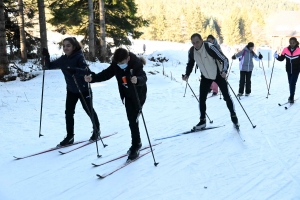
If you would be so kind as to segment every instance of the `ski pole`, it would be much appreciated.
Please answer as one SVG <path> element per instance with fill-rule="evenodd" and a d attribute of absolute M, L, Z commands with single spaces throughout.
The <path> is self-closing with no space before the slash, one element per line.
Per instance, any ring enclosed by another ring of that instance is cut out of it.
<path fill-rule="evenodd" d="M 268 52 L 268 67 L 269 69 L 270 57 L 270 52 Z"/>
<path fill-rule="evenodd" d="M 227 80 L 230 74 L 231 67 L 233 63 L 233 59 L 232 61 L 229 68 L 227 77 L 226 78 Z"/>
<path fill-rule="evenodd" d="M 228 81 L 226 80 L 227 83 L 230 88 L 238 101 L 240 105 L 245 113 L 249 120 L 252 125 L 253 128 L 257 127 L 256 126 L 255 124 L 254 126 L 248 115 L 244 108 L 240 102 L 240 101 L 237 97 L 234 91 Z"/>
<path fill-rule="evenodd" d="M 269 91 L 267 81 L 265 72 L 263 62 L 261 59 L 260 61 L 262 64 L 262 68 L 264 72 L 265 79 L 268 92 L 269 94 Z"/>
<path fill-rule="evenodd" d="M 99 131 L 95 125 L 94 113 L 93 102 L 93 96 L 91 88 L 90 82 L 88 82 L 89 95 L 90 99 L 91 115 L 91 119 L 93 123 L 94 127 L 96 131 L 97 134 L 100 130 Z M 99 153 L 97 140 L 96 138 L 96 142 L 97 156 L 98 158 L 102 156 L 99 156 Z M 103 144 L 103 142 L 101 136 L 100 137 L 101 141 L 104 147 L 104 149 L 107 145 L 108 144 Z"/>
<path fill-rule="evenodd" d="M 139 97 L 137 91 L 135 84 L 132 83 L 134 90 L 134 91 L 137 101 L 139 109 L 139 112 L 142 116 L 143 121 L 147 136 L 149 144 L 153 158 L 154 162 L 154 166 L 157 166 L 159 163 L 156 162 L 155 159 L 153 151 L 151 141 L 150 143 L 150 139 L 146 125 L 146 124 L 142 110 L 142 106 L 141 106 Z M 130 71 L 130 72 L 132 76 L 132 68 Z M 139 118 L 139 115 L 138 116 Z"/>
<path fill-rule="evenodd" d="M 85 106 L 87 110 L 88 114 L 91 118 L 93 125 L 93 126 L 96 130 L 97 131 L 98 131 L 93 118 L 92 117 L 93 107 L 91 107 L 92 111 L 89 110 L 91 109 L 89 109 L 82 93 L 77 82 L 75 75 L 73 74 L 72 76 L 77 87 L 81 97 L 83 100 Z M 97 157 L 101 157 L 101 155 L 99 155 L 98 145 L 97 143 L 98 137 L 96 140 L 97 153 Z M 104 148 L 108 145 L 104 144 L 102 139 L 100 135 L 100 139 Z M 90 100 L 91 102 L 92 98 L 90 95 Z"/>
<path fill-rule="evenodd" d="M 185 97 L 187 86 L 187 82 L 186 80 L 186 85 L 184 95 L 183 97 Z"/>
<path fill-rule="evenodd" d="M 189 87 L 193 93 L 198 102 L 199 103 L 200 103 L 199 99 L 197 97 L 189 84 L 190 83 L 187 83 Z M 209 118 L 209 117 L 207 113 L 205 113 L 205 114 L 209 120 L 211 124 L 212 123 L 214 122 Z"/>
<path fill-rule="evenodd" d="M 43 100 L 44 85 L 45 71 L 45 57 L 43 57 L 42 65 L 43 69 L 43 73 L 42 86 L 41 102 L 40 115 L 40 120 L 39 133 L 39 137 L 44 136 L 41 134 L 41 130 L 42 116 Z"/>
<path fill-rule="evenodd" d="M 198 102 L 199 104 L 200 102 L 196 95 L 191 87 L 187 81 L 187 84 L 191 90 Z M 214 122 L 209 118 L 210 117 L 206 114 L 208 113 L 205 113 L 211 124 L 212 123 Z M 184 76 L 183 74 L 182 76 Z"/>
<path fill-rule="evenodd" d="M 268 98 L 270 88 L 272 77 L 274 67 L 275 61 L 275 57 L 274 60 L 272 70 L 269 84 L 267 97 L 265 98 Z M 277 52 L 277 51 L 276 50 L 276 52 Z"/>

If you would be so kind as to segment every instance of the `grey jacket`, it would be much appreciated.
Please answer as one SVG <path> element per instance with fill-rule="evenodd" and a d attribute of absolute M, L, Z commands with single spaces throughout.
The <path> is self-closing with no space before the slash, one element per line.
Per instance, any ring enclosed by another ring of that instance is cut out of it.
<path fill-rule="evenodd" d="M 254 65 L 253 62 L 253 58 L 258 61 L 259 61 L 259 59 L 257 55 L 252 51 L 250 51 L 246 46 L 242 51 L 238 52 L 235 56 L 237 57 L 235 58 L 239 58 L 240 64 L 239 62 L 240 71 L 245 71 L 249 72 L 253 70 Z"/>

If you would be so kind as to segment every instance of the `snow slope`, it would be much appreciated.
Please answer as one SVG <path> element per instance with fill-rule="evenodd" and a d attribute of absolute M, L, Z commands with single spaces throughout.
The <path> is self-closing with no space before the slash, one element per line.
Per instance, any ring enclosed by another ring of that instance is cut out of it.
<path fill-rule="evenodd" d="M 30 154 L 56 146 L 65 136 L 64 108 L 65 104 L 65 82 L 60 70 L 45 71 L 45 79 L 42 128 L 43 137 L 38 138 L 42 82 L 42 72 L 34 79 L 24 82 L 19 81 L 0 83 L 0 109 L 1 115 L 0 144 L 1 148 L 0 161 L 0 199 L 9 200 L 48 200 L 87 199 L 91 200 L 130 199 L 138 200 L 159 199 L 256 199 L 300 199 L 300 159 L 299 106 L 297 102 L 287 111 L 277 104 L 286 102 L 289 95 L 287 79 L 283 62 L 275 62 L 269 97 L 267 98 L 267 89 L 263 71 L 255 60 L 255 67 L 252 78 L 252 96 L 242 98 L 241 102 L 252 122 L 258 126 L 254 129 L 231 91 L 241 126 L 241 135 L 246 141 L 242 142 L 233 128 L 228 110 L 224 101 L 218 97 L 208 98 L 207 103 L 207 113 L 213 121 L 213 125 L 225 125 L 224 127 L 163 140 L 161 145 L 155 147 L 154 156 L 159 165 L 155 168 L 151 153 L 101 181 L 95 174 L 107 172 L 123 163 L 126 158 L 93 169 L 91 162 L 98 163 L 106 161 L 126 152 L 130 145 L 130 132 L 124 106 L 120 100 L 115 77 L 106 82 L 92 84 L 95 109 L 100 119 L 102 134 L 106 135 L 117 131 L 117 134 L 103 141 L 109 146 L 105 148 L 99 143 L 101 158 L 97 158 L 95 143 L 66 155 L 61 155 L 55 151 L 38 156 L 16 161 L 12 157 Z M 181 81 L 181 74 L 185 73 L 185 65 L 190 44 L 143 41 L 134 41 L 133 52 L 142 53 L 142 43 L 147 45 L 146 55 L 148 58 L 160 54 L 170 60 L 163 64 L 168 77 L 162 75 L 162 66 L 154 66 L 154 62 L 149 61 L 145 67 L 148 77 L 148 92 L 143 111 L 151 141 L 158 138 L 175 134 L 188 130 L 200 121 L 197 101 L 188 87 L 184 98 L 185 82 Z M 75 140 L 89 139 L 93 125 L 78 102 L 75 115 Z M 239 79 L 238 60 L 232 63 L 232 72 L 229 77 L 229 82 L 234 91 L 237 92 Z M 199 71 L 191 75 L 189 83 L 197 95 L 199 88 Z M 269 62 L 263 61 L 269 83 L 273 63 L 273 59 Z M 143 145 L 149 144 L 141 118 L 140 127 Z M 92 71 L 99 72 L 109 64 L 91 64 Z M 53 45 L 50 49 L 50 55 L 61 54 Z M 225 52 L 231 58 L 232 52 Z M 149 71 L 156 72 L 153 76 Z M 297 89 L 296 97 L 300 96 Z"/>

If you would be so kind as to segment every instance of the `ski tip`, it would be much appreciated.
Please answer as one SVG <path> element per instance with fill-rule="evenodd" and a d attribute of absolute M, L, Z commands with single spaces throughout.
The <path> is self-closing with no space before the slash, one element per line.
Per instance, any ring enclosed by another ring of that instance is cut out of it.
<path fill-rule="evenodd" d="M 279 106 L 283 106 L 279 103 L 278 104 Z"/>
<path fill-rule="evenodd" d="M 285 107 L 286 111 L 288 108 L 289 107 Z"/>
<path fill-rule="evenodd" d="M 61 155 L 66 154 L 64 152 L 60 151 L 59 152 Z"/>
<path fill-rule="evenodd" d="M 22 158 L 14 156 L 12 156 L 16 159 L 14 160 L 18 160 L 22 159 Z"/>
<path fill-rule="evenodd" d="M 94 163 L 90 163 L 95 167 L 98 167 L 99 165 Z"/>
<path fill-rule="evenodd" d="M 96 174 L 96 176 L 100 179 L 102 179 L 106 177 L 104 175 Z"/>

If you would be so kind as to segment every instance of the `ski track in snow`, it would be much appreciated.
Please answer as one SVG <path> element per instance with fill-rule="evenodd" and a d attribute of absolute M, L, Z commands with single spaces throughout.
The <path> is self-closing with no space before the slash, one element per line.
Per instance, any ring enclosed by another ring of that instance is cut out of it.
<path fill-rule="evenodd" d="M 9 200 L 26 199 L 30 200 L 53 199 L 57 200 L 76 199 L 136 199 L 140 200 L 157 199 L 242 199 L 275 199 L 300 199 L 300 156 L 299 121 L 300 107 L 297 102 L 288 111 L 277 104 L 286 102 L 289 92 L 284 62 L 276 62 L 268 99 L 263 70 L 258 67 L 258 62 L 254 61 L 255 66 L 252 77 L 252 94 L 248 97 L 243 96 L 240 101 L 256 128 L 252 126 L 237 100 L 229 88 L 241 126 L 241 135 L 246 141 L 242 142 L 232 124 L 225 101 L 219 97 L 207 99 L 207 113 L 213 122 L 211 125 L 207 119 L 207 127 L 211 126 L 226 125 L 222 127 L 163 140 L 161 145 L 153 147 L 155 158 L 159 165 L 155 167 L 151 153 L 102 180 L 95 175 L 109 172 L 126 161 L 126 157 L 99 167 L 93 167 L 90 163 L 101 163 L 114 158 L 126 152 L 130 145 L 130 134 L 125 109 L 120 99 L 115 78 L 105 82 L 92 84 L 95 109 L 100 120 L 102 135 L 118 133 L 102 141 L 109 146 L 105 148 L 98 141 L 99 153 L 102 158 L 97 158 L 95 143 L 65 155 L 60 155 L 57 150 L 44 154 L 22 160 L 14 160 L 13 156 L 21 156 L 37 152 L 56 146 L 65 137 L 65 121 L 64 114 L 66 93 L 64 78 L 60 70 L 46 71 L 45 80 L 42 131 L 43 137 L 38 139 L 42 73 L 34 79 L 24 82 L 19 81 L 0 83 L 0 107 L 2 127 L 0 131 L 0 143 L 2 148 L 0 160 L 0 199 Z M 171 60 L 164 64 L 166 77 L 162 75 L 162 66 L 155 67 L 150 60 L 145 67 L 148 78 L 148 92 L 143 111 L 151 141 L 155 143 L 154 139 L 169 136 L 189 130 L 199 122 L 199 110 L 197 101 L 188 87 L 184 98 L 185 82 L 181 81 L 181 76 L 185 71 L 185 64 L 187 60 L 187 51 L 191 44 L 185 44 L 142 41 L 135 41 L 133 48 L 142 50 L 142 44 L 147 43 L 147 56 L 161 54 Z M 75 114 L 75 140 L 87 139 L 91 136 L 92 124 L 78 101 Z M 239 84 L 238 61 L 234 61 L 228 82 L 237 94 Z M 199 69 L 196 74 L 192 72 L 189 82 L 197 96 L 199 92 Z M 143 145 L 149 145 L 142 119 L 140 117 L 140 128 Z M 91 69 L 96 72 L 102 71 L 108 64 L 91 64 Z M 269 84 L 272 65 L 268 68 L 267 61 L 263 61 Z M 157 75 L 150 75 L 148 71 L 158 71 Z M 60 149 L 65 152 L 77 146 Z M 171 80 L 170 72 L 177 81 Z M 296 97 L 300 94 L 297 88 Z M 50 53 L 56 48 L 52 47 Z"/>

